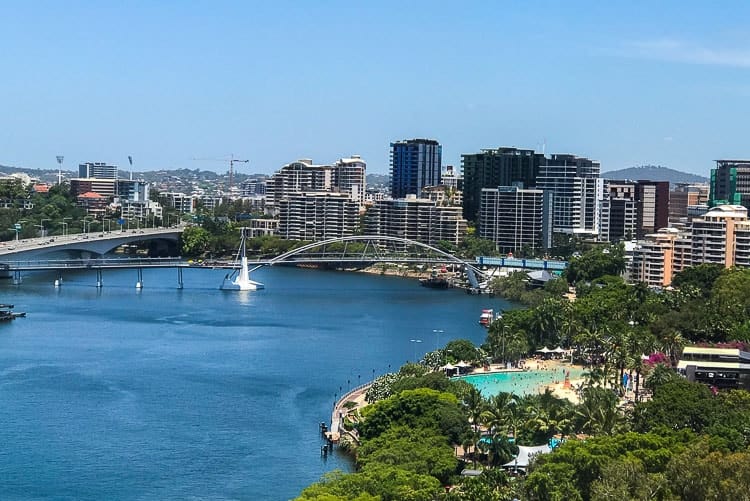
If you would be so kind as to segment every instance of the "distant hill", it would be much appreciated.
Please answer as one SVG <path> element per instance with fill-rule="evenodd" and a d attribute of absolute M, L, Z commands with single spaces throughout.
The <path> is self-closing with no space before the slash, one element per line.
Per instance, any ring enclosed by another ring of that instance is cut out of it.
<path fill-rule="evenodd" d="M 0 165 L 0 176 L 5 176 L 16 173 L 23 173 L 28 175 L 33 179 L 38 179 L 43 182 L 54 183 L 57 181 L 58 171 L 55 169 L 43 169 L 23 168 L 4 165 Z M 64 176 L 70 177 L 72 172 L 63 170 L 62 172 Z"/>
<path fill-rule="evenodd" d="M 677 183 L 708 183 L 709 179 L 703 176 L 687 173 L 661 166 L 646 165 L 611 171 L 603 172 L 600 176 L 606 179 L 628 180 L 668 181 L 673 185 Z"/>
<path fill-rule="evenodd" d="M 381 174 L 366 174 L 366 183 L 369 188 L 380 187 L 385 188 L 389 186 L 390 182 L 390 176 Z"/>

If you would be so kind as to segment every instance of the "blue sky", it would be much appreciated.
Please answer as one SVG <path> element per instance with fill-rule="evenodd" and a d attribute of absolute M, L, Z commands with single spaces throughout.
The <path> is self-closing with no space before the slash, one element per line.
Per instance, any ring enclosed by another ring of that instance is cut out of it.
<path fill-rule="evenodd" d="M 746 120 L 750 110 L 750 4 L 739 2 L 595 2 L 287 1 L 261 2 L 164 1 L 152 2 L 0 2 L 0 164 L 42 168 L 56 168 L 55 155 L 63 154 L 70 170 L 81 161 L 107 161 L 126 167 L 128 154 L 134 157 L 135 169 L 184 168 L 226 171 L 225 163 L 192 159 L 235 157 L 251 159 L 239 171 L 269 173 L 300 157 L 322 163 L 353 154 L 363 155 L 370 172 L 387 173 L 389 141 L 414 137 L 436 138 L 443 144 L 443 163 L 460 165 L 460 155 L 488 147 L 513 146 L 576 154 L 600 160 L 604 171 L 650 163 L 706 175 L 716 158 L 750 158 Z"/>

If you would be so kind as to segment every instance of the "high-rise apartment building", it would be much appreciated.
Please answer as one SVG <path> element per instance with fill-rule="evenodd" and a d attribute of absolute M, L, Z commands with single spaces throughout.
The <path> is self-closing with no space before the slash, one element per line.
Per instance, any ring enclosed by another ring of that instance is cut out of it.
<path fill-rule="evenodd" d="M 711 170 L 709 207 L 714 207 L 720 205 L 743 205 L 750 208 L 750 160 L 716 160 L 716 168 Z"/>
<path fill-rule="evenodd" d="M 745 225 L 748 220 L 748 209 L 741 205 L 722 205 L 711 208 L 702 218 L 693 218 L 691 235 L 692 243 L 692 264 L 698 264 L 707 263 L 720 264 L 728 268 L 735 266 L 736 227 Z"/>
<path fill-rule="evenodd" d="M 403 198 L 410 194 L 414 195 L 418 198 L 422 197 L 422 188 L 426 186 L 434 186 L 441 183 L 442 147 L 436 140 L 426 139 L 411 139 L 390 143 L 391 194 L 394 199 Z"/>
<path fill-rule="evenodd" d="M 655 233 L 646 235 L 644 240 L 639 241 L 633 252 L 633 259 L 629 270 L 630 280 L 636 282 L 641 281 L 653 286 L 670 286 L 675 273 L 683 270 L 687 267 L 706 263 L 722 265 L 727 268 L 734 266 L 750 267 L 750 221 L 747 208 L 740 205 L 721 205 L 711 208 L 705 215 L 693 219 L 690 227 L 683 231 L 676 228 L 664 228 Z"/>
<path fill-rule="evenodd" d="M 467 221 L 461 217 L 461 207 L 441 207 L 431 200 L 417 198 L 412 195 L 403 199 L 396 199 L 377 201 L 367 212 L 365 216 L 365 233 L 371 235 L 378 235 L 398 237 L 412 240 L 431 245 L 436 245 L 442 240 L 458 245 L 465 237 L 467 232 Z"/>
<path fill-rule="evenodd" d="M 280 201 L 290 194 L 319 192 L 326 193 L 341 193 L 345 194 L 357 203 L 360 207 L 364 204 L 365 192 L 366 163 L 356 154 L 348 158 L 342 158 L 333 165 L 321 165 L 315 164 L 309 159 L 302 159 L 288 164 L 283 167 L 266 181 L 266 211 L 274 216 L 278 214 Z"/>
<path fill-rule="evenodd" d="M 118 167 L 114 165 L 109 165 L 103 162 L 88 162 L 79 164 L 79 178 L 115 179 L 118 179 Z"/>
<path fill-rule="evenodd" d="M 242 197 L 266 196 L 266 181 L 262 179 L 249 179 L 244 181 L 240 185 L 240 193 Z"/>
<path fill-rule="evenodd" d="M 669 210 L 669 221 L 674 222 L 687 221 L 688 215 L 688 207 L 692 207 L 707 204 L 709 196 L 709 185 L 700 183 L 677 183 L 674 188 L 670 193 Z"/>
<path fill-rule="evenodd" d="M 668 227 L 669 223 L 669 202 L 670 198 L 669 185 L 669 181 L 652 181 L 640 180 L 636 182 L 636 197 L 638 213 L 637 233 L 637 237 L 641 238 L 646 234 L 653 233 L 662 228 Z"/>
<path fill-rule="evenodd" d="M 499 186 L 518 186 L 522 188 L 533 188 L 536 184 L 540 166 L 544 161 L 544 155 L 530 150 L 504 147 L 493 149 L 482 149 L 479 153 L 467 154 L 462 154 L 462 165 L 464 181 L 463 197 L 464 201 L 464 217 L 469 220 L 477 221 L 481 203 L 482 189 L 487 188 L 493 189 Z"/>
<path fill-rule="evenodd" d="M 463 175 L 458 172 L 453 165 L 448 165 L 442 173 L 441 176 L 441 181 L 440 185 L 458 191 L 463 191 Z"/>
<path fill-rule="evenodd" d="M 549 249 L 552 244 L 552 193 L 536 189 L 523 189 L 516 187 L 499 187 L 494 189 L 484 188 L 482 192 L 481 203 L 478 222 L 480 237 L 495 242 L 497 250 L 504 252 L 517 252 L 525 247 L 533 251 L 539 249 Z"/>
<path fill-rule="evenodd" d="M 600 205 L 600 220 L 599 237 L 601 241 L 615 242 L 634 239 L 637 231 L 637 214 L 636 191 L 635 183 L 628 181 L 605 180 L 605 196 Z"/>
<path fill-rule="evenodd" d="M 351 157 L 339 159 L 332 167 L 332 184 L 334 191 L 347 194 L 362 207 L 365 201 L 366 185 L 366 164 L 359 155 L 352 155 Z"/>
<path fill-rule="evenodd" d="M 604 181 L 599 177 L 600 171 L 600 163 L 587 158 L 566 154 L 554 154 L 547 158 L 543 158 L 536 184 L 537 189 L 549 191 L 553 194 L 553 232 L 598 235 L 600 223 L 600 209 L 601 203 L 604 198 Z"/>
<path fill-rule="evenodd" d="M 359 205 L 348 194 L 319 192 L 298 192 L 285 195 L 278 203 L 279 214 L 278 235 L 286 239 L 313 241 L 350 236 L 356 233 L 359 221 Z"/>
<path fill-rule="evenodd" d="M 652 287 L 665 287 L 671 284 L 675 273 L 681 271 L 692 264 L 691 253 L 691 241 L 689 235 L 674 228 L 664 228 L 655 233 L 646 235 L 645 239 L 639 242 L 633 252 L 633 258 L 629 268 L 629 279 L 633 282 L 643 282 Z"/>

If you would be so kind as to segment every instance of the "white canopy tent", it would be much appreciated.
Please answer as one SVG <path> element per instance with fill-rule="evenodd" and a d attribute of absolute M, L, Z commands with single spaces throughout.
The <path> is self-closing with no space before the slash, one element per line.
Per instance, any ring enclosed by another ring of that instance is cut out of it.
<path fill-rule="evenodd" d="M 545 454 L 551 452 L 552 450 L 548 444 L 537 446 L 518 446 L 519 450 L 517 457 L 513 460 L 503 465 L 503 468 L 521 469 L 525 471 L 534 457 L 539 454 Z"/>

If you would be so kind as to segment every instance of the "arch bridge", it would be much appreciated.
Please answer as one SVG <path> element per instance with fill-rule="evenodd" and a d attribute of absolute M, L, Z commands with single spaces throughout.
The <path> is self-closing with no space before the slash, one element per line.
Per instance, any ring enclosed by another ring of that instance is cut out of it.
<path fill-rule="evenodd" d="M 248 261 L 249 266 L 255 265 L 251 272 L 263 266 L 279 264 L 311 264 L 328 263 L 354 267 L 359 267 L 377 263 L 416 264 L 455 264 L 466 268 L 472 286 L 477 286 L 476 276 L 485 274 L 474 264 L 432 245 L 400 237 L 377 235 L 355 235 L 328 239 L 304 245 L 267 260 Z"/>

